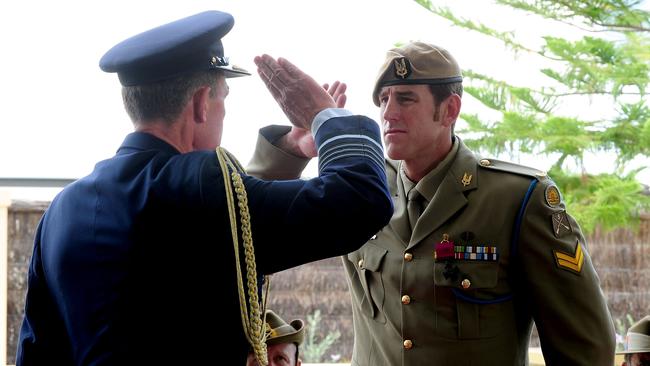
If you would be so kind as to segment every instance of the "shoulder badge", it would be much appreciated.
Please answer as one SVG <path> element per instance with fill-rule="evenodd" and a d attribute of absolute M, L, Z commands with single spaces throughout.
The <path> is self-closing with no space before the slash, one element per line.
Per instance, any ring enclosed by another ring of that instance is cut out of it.
<path fill-rule="evenodd" d="M 558 188 L 554 185 L 550 185 L 546 188 L 545 193 L 545 199 L 547 203 L 550 207 L 557 207 L 561 202 L 560 192 L 559 192 Z"/>
<path fill-rule="evenodd" d="M 574 254 L 568 254 L 557 250 L 553 250 L 554 258 L 555 256 L 556 263 L 559 268 L 567 270 L 576 274 L 580 274 L 582 266 L 584 262 L 584 254 L 580 243 L 578 240 Z"/>
<path fill-rule="evenodd" d="M 565 210 L 560 212 L 557 212 L 551 215 L 552 220 L 553 234 L 558 238 L 564 235 L 573 232 Z"/>
<path fill-rule="evenodd" d="M 395 76 L 400 79 L 405 79 L 410 76 L 411 72 L 411 67 L 410 63 L 408 59 L 404 57 L 399 57 L 401 58 L 398 58 L 393 61 L 394 65 L 395 72 Z"/>

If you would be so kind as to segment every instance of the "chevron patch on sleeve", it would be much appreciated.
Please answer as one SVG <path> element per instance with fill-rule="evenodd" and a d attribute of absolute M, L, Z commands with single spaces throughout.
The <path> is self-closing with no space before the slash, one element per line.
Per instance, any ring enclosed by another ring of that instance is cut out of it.
<path fill-rule="evenodd" d="M 560 251 L 554 250 L 553 251 L 557 266 L 560 268 L 568 270 L 577 274 L 581 273 L 582 266 L 584 262 L 584 254 L 579 240 L 576 247 L 575 254 L 571 255 Z"/>

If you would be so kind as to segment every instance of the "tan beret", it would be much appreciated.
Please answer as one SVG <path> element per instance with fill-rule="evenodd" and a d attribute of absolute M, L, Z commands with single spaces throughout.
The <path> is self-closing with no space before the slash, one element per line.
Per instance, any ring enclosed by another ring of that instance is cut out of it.
<path fill-rule="evenodd" d="M 414 84 L 445 84 L 462 82 L 462 77 L 459 65 L 447 50 L 437 46 L 421 42 L 412 42 L 400 47 L 391 49 L 387 53 L 386 59 L 379 72 L 372 95 L 374 104 L 379 106 L 378 96 L 382 87 L 391 85 Z"/>
<path fill-rule="evenodd" d="M 304 336 L 304 324 L 302 320 L 298 319 L 294 320 L 289 323 L 287 323 L 274 312 L 271 310 L 266 310 L 266 324 L 267 338 L 266 343 L 269 345 L 288 343 L 295 343 L 299 345 L 303 342 Z"/>
<path fill-rule="evenodd" d="M 623 351 L 616 353 L 619 354 L 642 353 L 650 352 L 650 315 L 643 318 L 631 326 L 628 330 L 625 339 Z"/>

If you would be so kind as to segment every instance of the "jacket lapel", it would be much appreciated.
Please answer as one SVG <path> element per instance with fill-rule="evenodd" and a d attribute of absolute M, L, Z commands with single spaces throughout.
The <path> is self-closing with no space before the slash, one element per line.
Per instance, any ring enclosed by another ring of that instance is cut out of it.
<path fill-rule="evenodd" d="M 472 152 L 459 140 L 460 146 L 456 157 L 452 163 L 440 185 L 429 203 L 422 214 L 419 218 L 409 242 L 408 248 L 416 245 L 446 222 L 451 217 L 457 212 L 467 205 L 466 191 L 476 189 L 478 185 L 476 177 L 477 167 L 477 160 Z M 408 226 L 408 219 L 406 216 L 406 222 Z"/>

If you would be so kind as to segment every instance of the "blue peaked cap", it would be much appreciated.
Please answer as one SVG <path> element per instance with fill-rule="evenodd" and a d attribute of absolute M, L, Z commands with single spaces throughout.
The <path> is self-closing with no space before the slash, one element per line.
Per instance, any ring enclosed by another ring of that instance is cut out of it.
<path fill-rule="evenodd" d="M 104 54 L 99 63 L 100 68 L 106 72 L 116 72 L 122 85 L 126 86 L 141 85 L 157 82 L 172 78 L 188 73 L 205 70 L 218 69 L 222 71 L 226 77 L 234 77 L 250 75 L 246 70 L 229 64 L 228 58 L 224 57 L 224 50 L 221 40 L 232 28 L 234 24 L 234 18 L 228 13 L 217 11 L 206 11 L 155 28 L 139 34 L 125 40 L 116 45 Z"/>

